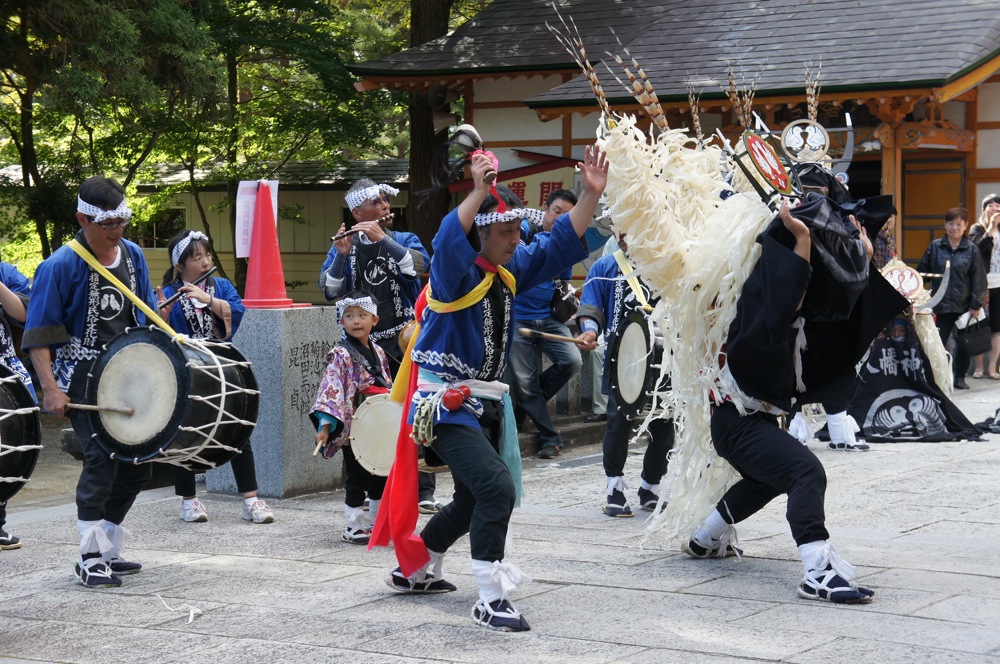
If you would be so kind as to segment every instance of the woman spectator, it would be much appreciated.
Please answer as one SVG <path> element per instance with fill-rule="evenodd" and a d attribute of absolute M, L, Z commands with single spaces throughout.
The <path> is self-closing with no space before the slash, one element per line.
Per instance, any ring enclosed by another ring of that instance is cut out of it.
<path fill-rule="evenodd" d="M 982 378 L 987 372 L 991 379 L 1000 380 L 998 365 L 1000 358 L 1000 242 L 997 241 L 1000 224 L 1000 194 L 990 193 L 982 201 L 980 218 L 970 229 L 969 238 L 979 249 L 987 274 L 987 281 L 989 296 L 989 319 L 991 334 L 991 347 L 987 367 L 983 367 L 983 354 L 977 357 L 974 378 Z"/>
<path fill-rule="evenodd" d="M 974 320 L 980 318 L 987 288 L 987 279 L 981 256 L 965 235 L 969 212 L 964 208 L 950 208 L 945 215 L 945 236 L 931 242 L 917 267 L 918 271 L 924 273 L 944 273 L 946 264 L 950 262 L 950 275 L 944 296 L 934 308 L 936 323 L 942 342 L 946 345 L 959 317 L 968 310 Z M 959 346 L 953 361 L 954 385 L 955 389 L 969 389 L 964 379 L 971 360 Z M 941 279 L 931 279 L 935 294 L 941 283 Z"/>

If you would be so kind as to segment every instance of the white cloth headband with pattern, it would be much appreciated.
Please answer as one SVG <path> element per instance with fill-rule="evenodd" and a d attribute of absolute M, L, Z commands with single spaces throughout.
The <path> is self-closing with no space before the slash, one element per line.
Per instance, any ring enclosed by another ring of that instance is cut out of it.
<path fill-rule="evenodd" d="M 78 196 L 78 204 L 77 211 L 89 217 L 93 217 L 92 223 L 99 223 L 104 220 L 118 218 L 130 220 L 133 214 L 131 209 L 126 204 L 124 196 L 117 208 L 110 210 L 105 210 L 97 206 L 88 203 Z"/>
<path fill-rule="evenodd" d="M 543 211 L 534 209 L 522 209 L 512 209 L 502 213 L 494 212 L 475 215 L 475 224 L 478 226 L 485 226 L 493 224 L 525 219 L 537 224 L 541 224 L 545 214 Z"/>
<path fill-rule="evenodd" d="M 350 209 L 353 210 L 378 196 L 382 193 L 392 196 L 398 195 L 399 190 L 384 183 L 361 189 L 350 192 L 346 195 L 346 201 Z"/>
<path fill-rule="evenodd" d="M 373 315 L 377 315 L 377 306 L 371 297 L 367 297 L 359 298 L 343 298 L 337 302 L 338 312 L 338 318 L 342 318 L 346 309 L 352 306 L 356 306 L 361 308 L 369 313 Z"/>
<path fill-rule="evenodd" d="M 183 238 L 175 246 L 171 254 L 171 259 L 172 265 L 177 266 L 180 262 L 180 257 L 188 247 L 192 240 L 201 240 L 208 241 L 208 237 L 200 231 L 192 230 Z"/>

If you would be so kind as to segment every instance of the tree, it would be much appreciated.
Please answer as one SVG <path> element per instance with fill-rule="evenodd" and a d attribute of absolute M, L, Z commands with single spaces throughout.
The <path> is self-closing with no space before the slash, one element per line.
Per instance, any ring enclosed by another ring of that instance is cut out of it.
<path fill-rule="evenodd" d="M 399 104 L 400 96 L 388 92 L 372 96 L 356 94 L 347 65 L 357 57 L 359 41 L 353 32 L 352 20 L 358 20 L 359 8 L 338 12 L 325 0 L 277 0 L 264 4 L 251 0 L 211 0 L 203 13 L 216 46 L 213 56 L 225 75 L 225 85 L 211 97 L 182 107 L 161 149 L 165 160 L 183 163 L 190 176 L 186 190 L 193 194 L 200 210 L 199 187 L 224 183 L 228 192 L 230 231 L 235 237 L 235 194 L 240 180 L 267 178 L 290 160 L 322 159 L 335 164 L 350 156 L 366 156 L 376 147 L 385 127 L 385 119 Z M 238 259 L 233 280 L 241 291 L 246 279 L 246 259 Z M 196 180 L 195 171 L 200 169 L 209 171 Z M 203 227 L 209 227 L 202 212 Z M 369 14 L 363 21 L 374 22 Z"/>
<path fill-rule="evenodd" d="M 32 221 L 46 257 L 74 231 L 75 186 L 89 175 L 104 172 L 120 173 L 126 187 L 152 152 L 160 135 L 169 127 L 179 103 L 207 94 L 219 77 L 205 58 L 211 43 L 206 25 L 196 20 L 181 0 L 41 0 L 28 3 L 6 1 L 0 4 L 3 21 L 0 32 L 0 126 L 8 137 L 0 142 L 0 159 L 20 166 L 19 177 L 0 178 L 0 201 L 16 210 L 15 219 Z"/>
<path fill-rule="evenodd" d="M 442 218 L 448 213 L 451 203 L 450 196 L 446 190 L 419 198 L 419 192 L 430 189 L 433 159 L 447 138 L 447 132 L 435 133 L 433 122 L 433 109 L 428 101 L 426 89 L 411 92 L 409 113 L 410 125 L 410 161 L 409 178 L 410 194 L 407 213 L 413 231 L 426 240 L 433 237 Z M 449 21 L 454 0 L 411 0 L 411 22 L 409 44 L 411 48 L 447 34 L 449 27 Z"/>

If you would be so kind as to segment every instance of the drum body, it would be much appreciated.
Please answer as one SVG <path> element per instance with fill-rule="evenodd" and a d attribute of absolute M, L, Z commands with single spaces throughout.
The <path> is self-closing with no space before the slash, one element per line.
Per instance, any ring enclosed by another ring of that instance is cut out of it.
<path fill-rule="evenodd" d="M 240 453 L 248 442 L 258 417 L 259 395 L 256 381 L 249 363 L 232 344 L 204 340 L 176 339 L 156 327 L 130 328 L 109 342 L 93 367 L 86 384 L 85 401 L 91 405 L 133 408 L 132 416 L 107 411 L 85 412 L 95 439 L 112 458 L 133 463 L 164 461 L 197 470 L 219 466 Z"/>
<path fill-rule="evenodd" d="M 610 347 L 608 356 L 610 363 L 610 388 L 614 394 L 620 411 L 629 419 L 635 419 L 650 404 L 652 391 L 657 387 L 663 350 L 662 340 L 651 336 L 648 321 L 643 317 L 637 315 L 627 318 L 619 327 Z M 669 387 L 668 383 L 662 387 Z"/>
<path fill-rule="evenodd" d="M 30 478 L 41 450 L 41 439 L 39 409 L 27 388 L 16 373 L 5 365 L 0 364 L 0 503 L 7 501 L 15 495 Z"/>
<path fill-rule="evenodd" d="M 352 419 L 349 439 L 351 448 L 358 463 L 373 475 L 387 477 L 394 461 L 403 410 L 402 404 L 389 399 L 389 394 L 380 394 L 369 397 L 357 408 Z"/>

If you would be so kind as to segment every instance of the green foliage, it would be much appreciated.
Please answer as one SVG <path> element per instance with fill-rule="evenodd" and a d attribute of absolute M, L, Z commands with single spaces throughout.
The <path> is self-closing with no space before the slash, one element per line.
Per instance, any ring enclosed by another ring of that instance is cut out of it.
<path fill-rule="evenodd" d="M 38 247 L 45 256 L 78 229 L 73 217 L 78 183 L 94 173 L 114 175 L 128 187 L 137 229 L 156 223 L 177 192 L 269 176 L 276 167 L 290 160 L 321 159 L 332 165 L 350 159 L 406 157 L 409 145 L 406 94 L 383 90 L 358 93 L 348 66 L 407 48 L 411 0 L 268 0 L 33 0 L 26 2 L 0 1 L 0 167 L 18 165 L 0 173 L 0 238 L 6 238 L 6 246 Z M 153 163 L 180 163 L 199 172 L 198 179 L 140 199 L 133 195 L 137 178 L 150 179 Z M 489 3 L 485 0 L 447 0 L 457 25 Z M 287 209 L 282 213 L 297 219 L 299 212 Z"/>

